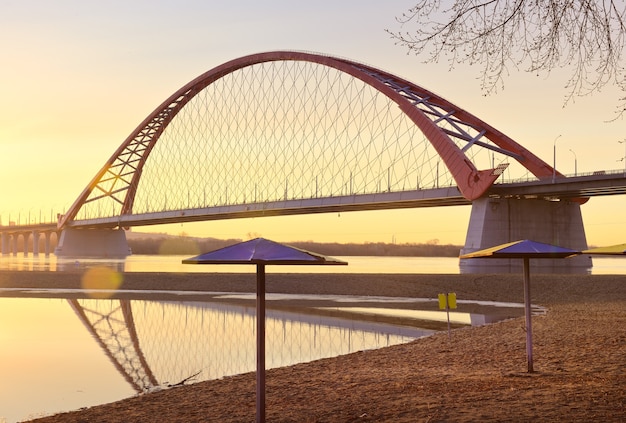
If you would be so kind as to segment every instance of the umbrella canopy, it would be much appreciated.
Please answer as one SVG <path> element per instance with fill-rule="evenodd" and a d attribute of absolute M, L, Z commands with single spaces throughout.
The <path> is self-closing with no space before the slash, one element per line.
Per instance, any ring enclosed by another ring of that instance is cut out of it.
<path fill-rule="evenodd" d="M 258 238 L 248 241 L 236 244 L 181 261 L 185 264 L 260 264 L 283 265 L 347 265 L 347 262 L 283 244 L 262 238 Z"/>
<path fill-rule="evenodd" d="M 520 240 L 465 254 L 459 258 L 551 258 L 563 258 L 575 255 L 580 254 L 580 251 L 530 240 Z"/>
<path fill-rule="evenodd" d="M 492 247 L 463 255 L 459 258 L 519 258 L 523 259 L 524 279 L 524 299 L 525 311 L 526 333 L 527 364 L 529 373 L 533 373 L 532 338 L 531 311 L 530 296 L 530 279 L 529 262 L 531 258 L 564 258 L 580 254 L 580 251 L 565 248 L 554 245 L 528 240 L 521 240 Z"/>
<path fill-rule="evenodd" d="M 262 238 L 257 238 L 252 240 L 236 244 L 220 249 L 183 260 L 183 264 L 255 264 L 257 268 L 256 302 L 257 316 L 257 388 L 256 421 L 260 423 L 265 422 L 265 265 L 345 265 L 349 263 Z"/>
<path fill-rule="evenodd" d="M 620 244 L 611 246 L 595 248 L 582 251 L 583 254 L 588 254 L 611 255 L 626 255 L 626 244 Z"/>

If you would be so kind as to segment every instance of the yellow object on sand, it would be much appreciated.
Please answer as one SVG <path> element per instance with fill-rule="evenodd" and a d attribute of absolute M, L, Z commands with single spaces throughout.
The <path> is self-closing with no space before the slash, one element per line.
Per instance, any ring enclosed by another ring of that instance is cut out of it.
<path fill-rule="evenodd" d="M 456 301 L 456 294 L 454 293 L 450 293 L 446 294 L 438 294 L 439 308 L 440 309 L 444 310 L 447 308 L 451 309 L 455 309 L 457 308 Z"/>

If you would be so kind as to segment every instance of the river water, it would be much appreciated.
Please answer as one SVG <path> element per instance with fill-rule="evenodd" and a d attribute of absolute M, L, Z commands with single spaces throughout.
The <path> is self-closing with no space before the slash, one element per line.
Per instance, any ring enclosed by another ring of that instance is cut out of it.
<path fill-rule="evenodd" d="M 77 298 L 77 292 L 67 292 L 67 298 L 55 298 L 40 290 L 18 294 L 9 287 L 1 287 L 0 295 L 0 423 L 12 423 L 36 417 L 119 400 L 185 381 L 194 382 L 254 371 L 255 361 L 255 308 L 231 302 L 229 295 L 217 292 L 201 301 L 181 296 L 181 301 L 161 301 L 157 293 L 135 300 Z M 272 296 L 268 296 L 268 309 L 266 321 L 267 368 L 277 367 L 402 343 L 431 334 L 431 330 L 367 322 L 356 313 L 354 319 L 330 317 L 311 309 L 302 314 L 271 309 Z M 75 260 L 17 255 L 0 257 L 0 269 L 39 272 L 84 269 L 102 265 L 126 272 L 255 272 L 255 266 L 214 266 L 182 265 L 181 260 L 187 256 L 131 256 L 124 260 Z M 266 272 L 420 273 L 459 274 L 457 258 L 340 257 L 350 265 L 326 267 L 268 266 Z M 593 274 L 626 274 L 626 261 L 618 258 L 594 259 Z M 451 312 L 451 321 L 463 324 L 483 324 L 489 321 L 488 317 Z M 378 298 L 369 312 L 384 312 L 385 301 L 398 302 L 408 299 Z M 325 298 L 337 302 L 337 307 L 348 307 L 356 298 Z M 417 302 L 435 299 L 411 299 L 406 312 L 415 312 Z M 431 312 L 425 319 L 441 320 L 446 312 Z M 501 306 L 517 307 L 522 305 L 509 304 Z"/>
<path fill-rule="evenodd" d="M 124 259 L 113 260 L 107 259 L 76 259 L 58 258 L 54 255 L 48 256 L 27 256 L 19 255 L 0 255 L 0 270 L 49 271 L 61 271 L 98 265 L 112 266 L 123 272 L 181 272 L 185 273 L 196 272 L 210 273 L 214 272 L 255 273 L 255 267 L 247 265 L 199 265 L 182 264 L 182 260 L 190 257 L 179 255 L 132 255 Z M 366 257 L 352 256 L 350 257 L 336 257 L 342 260 L 348 262 L 348 266 L 267 266 L 266 273 L 412 273 L 459 274 L 458 259 L 445 257 Z"/>
<path fill-rule="evenodd" d="M 36 256 L 19 254 L 17 255 L 0 255 L 0 270 L 49 271 L 61 271 L 100 265 L 112 266 L 123 272 L 198 272 L 211 273 L 215 272 L 254 273 L 256 267 L 245 265 L 199 265 L 182 264 L 182 260 L 190 257 L 179 255 L 132 255 L 124 259 L 115 260 L 105 259 L 76 259 L 58 258 L 53 255 L 47 257 L 43 255 Z M 267 266 L 266 273 L 366 273 L 435 274 L 460 274 L 459 259 L 455 257 L 415 257 L 347 256 L 338 258 L 349 263 L 348 266 Z M 593 257 L 593 266 L 589 274 L 626 274 L 626 258 L 618 257 Z"/>

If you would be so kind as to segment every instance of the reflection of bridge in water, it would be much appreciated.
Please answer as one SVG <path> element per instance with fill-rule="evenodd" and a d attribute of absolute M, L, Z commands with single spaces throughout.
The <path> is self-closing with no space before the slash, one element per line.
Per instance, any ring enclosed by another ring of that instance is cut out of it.
<path fill-rule="evenodd" d="M 254 371 L 256 355 L 255 342 L 255 307 L 223 302 L 180 302 L 104 299 L 69 299 L 70 305 L 117 369 L 136 392 L 145 392 L 153 388 L 180 383 L 191 377 L 192 381 L 207 380 Z M 278 367 L 407 342 L 415 338 L 431 334 L 432 330 L 383 324 L 314 314 L 305 314 L 269 309 L 266 314 L 267 364 L 269 368 Z"/>
<path fill-rule="evenodd" d="M 588 248 L 580 208 L 591 196 L 626 194 L 626 174 L 604 172 L 569 179 L 520 144 L 471 113 L 414 83 L 374 67 L 344 59 L 301 52 L 269 52 L 235 59 L 206 72 L 179 89 L 145 118 L 105 163 L 68 210 L 46 226 L 21 225 L 0 227 L 2 253 L 17 252 L 17 238 L 38 238 L 39 234 L 60 233 L 56 254 L 68 256 L 117 256 L 129 253 L 123 228 L 137 226 L 237 218 L 344 211 L 460 205 L 473 206 L 464 249 L 464 253 L 519 239 L 532 239 L 580 250 Z M 542 260 L 545 265 L 590 267 L 590 257 L 581 256 L 565 261 Z M 503 184 L 503 179 L 519 182 Z"/>

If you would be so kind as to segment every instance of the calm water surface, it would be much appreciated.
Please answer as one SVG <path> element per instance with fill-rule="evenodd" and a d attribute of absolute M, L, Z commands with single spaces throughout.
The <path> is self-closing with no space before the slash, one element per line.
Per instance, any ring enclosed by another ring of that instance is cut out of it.
<path fill-rule="evenodd" d="M 58 258 L 53 255 L 46 257 L 42 255 L 24 257 L 21 253 L 15 256 L 11 255 L 0 255 L 0 269 L 13 270 L 35 270 L 60 271 L 102 264 L 117 267 L 118 270 L 128 272 L 210 272 L 255 273 L 255 267 L 244 265 L 200 265 L 181 264 L 182 259 L 189 258 L 189 255 L 133 255 L 121 260 L 95 259 L 74 259 Z M 458 259 L 438 257 L 431 258 L 413 257 L 358 257 L 336 257 L 348 262 L 349 266 L 269 266 L 265 269 L 267 273 L 435 273 L 455 274 L 459 273 Z"/>
<path fill-rule="evenodd" d="M 130 272 L 210 272 L 255 273 L 255 266 L 237 265 L 204 265 L 200 266 L 180 263 L 189 255 L 133 255 L 123 260 L 67 259 L 58 258 L 53 255 L 46 257 L 42 255 L 25 257 L 20 253 L 16 255 L 0 255 L 0 270 L 53 271 L 60 271 L 99 265 L 115 266 L 119 271 Z M 340 256 L 336 258 L 349 262 L 348 266 L 267 266 L 266 273 L 381 273 L 460 274 L 459 259 L 454 257 L 388 257 Z M 626 257 L 594 257 L 590 274 L 626 274 Z"/>
<path fill-rule="evenodd" d="M 221 302 L 164 301 L 100 299 L 16 298 L 0 298 L 0 421 L 7 423 L 119 400 L 179 383 L 189 378 L 189 383 L 255 371 L 255 308 Z M 403 343 L 429 334 L 433 331 L 320 316 L 313 314 L 300 314 L 268 309 L 266 319 L 266 366 L 271 368 Z"/>
<path fill-rule="evenodd" d="M 226 302 L 218 297 L 215 302 L 142 300 L 31 298 L 7 298 L 11 291 L 0 292 L 0 422 L 12 423 L 44 415 L 115 401 L 180 382 L 192 376 L 191 383 L 255 370 L 255 308 Z M 433 332 L 428 330 L 367 323 L 357 317 L 353 320 L 326 317 L 312 313 L 297 314 L 268 309 L 266 326 L 267 368 L 277 367 L 402 343 Z M 211 266 L 183 265 L 180 261 L 188 256 L 131 256 L 124 260 L 72 260 L 19 254 L 0 256 L 0 269 L 27 271 L 62 271 L 104 265 L 126 272 L 255 272 L 254 266 Z M 349 257 L 351 266 L 333 267 L 334 272 L 401 272 L 416 272 L 416 266 L 430 272 L 454 272 L 454 260 L 433 258 L 419 262 L 399 258 Z M 302 266 L 268 266 L 267 272 L 302 272 Z M 326 269 L 307 267 L 310 273 Z"/>

